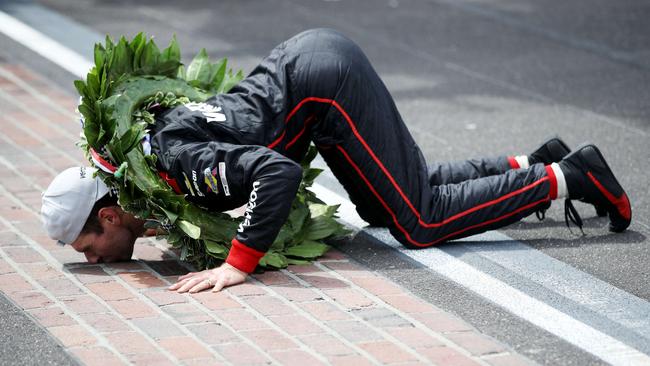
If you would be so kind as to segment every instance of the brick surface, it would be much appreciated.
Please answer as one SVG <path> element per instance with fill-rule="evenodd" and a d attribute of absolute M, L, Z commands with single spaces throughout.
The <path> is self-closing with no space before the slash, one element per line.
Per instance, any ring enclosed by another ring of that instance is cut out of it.
<path fill-rule="evenodd" d="M 158 311 L 141 300 L 132 298 L 132 299 L 119 300 L 115 301 L 107 301 L 107 304 L 120 314 L 127 319 L 143 318 L 152 317 L 158 315 Z"/>
<path fill-rule="evenodd" d="M 127 324 L 116 315 L 109 313 L 88 313 L 84 314 L 80 314 L 80 317 L 96 330 L 103 333 L 107 333 L 119 331 L 126 331 L 130 330 Z"/>
<path fill-rule="evenodd" d="M 84 292 L 76 284 L 69 280 L 65 278 L 56 278 L 54 279 L 43 279 L 39 280 L 39 284 L 40 284 L 48 291 L 53 295 L 57 297 L 69 296 L 80 295 Z"/>
<path fill-rule="evenodd" d="M 290 315 L 270 316 L 269 319 L 290 335 L 302 335 L 316 333 L 322 333 L 324 329 L 314 322 L 304 316 L 295 314 Z"/>
<path fill-rule="evenodd" d="M 159 340 L 159 344 L 177 358 L 182 359 L 206 358 L 211 357 L 211 352 L 202 345 L 193 339 L 188 337 L 172 337 Z"/>
<path fill-rule="evenodd" d="M 228 293 L 235 296 L 250 296 L 265 295 L 266 291 L 259 286 L 251 283 L 247 282 L 242 284 L 235 286 L 227 288 L 226 291 Z"/>
<path fill-rule="evenodd" d="M 278 315 L 289 314 L 293 312 L 291 308 L 279 299 L 274 297 L 268 296 L 257 296 L 253 297 L 248 297 L 245 301 L 254 309 L 260 313 L 267 316 L 274 315 Z"/>
<path fill-rule="evenodd" d="M 303 280 L 310 284 L 310 285 L 320 289 L 337 289 L 346 288 L 350 287 L 350 284 L 346 282 L 339 279 L 335 278 L 328 274 L 305 274 L 298 276 Z"/>
<path fill-rule="evenodd" d="M 355 353 L 355 350 L 347 345 L 339 338 L 328 334 L 313 334 L 299 337 L 300 341 L 312 349 L 316 352 L 329 357 L 331 356 L 350 355 Z"/>
<path fill-rule="evenodd" d="M 190 295 L 197 300 L 203 305 L 209 309 L 218 311 L 219 310 L 237 309 L 243 307 L 240 303 L 234 300 L 233 297 L 226 292 L 222 291 L 218 292 L 206 291 Z"/>
<path fill-rule="evenodd" d="M 493 366 L 530 366 L 534 365 L 534 363 L 519 355 L 515 354 L 505 354 L 503 355 L 499 355 L 492 357 L 483 359 L 488 363 Z"/>
<path fill-rule="evenodd" d="M 276 286 L 271 289 L 281 296 L 292 302 L 309 302 L 319 300 L 323 300 L 322 296 L 311 288 L 307 288 L 300 286 Z"/>
<path fill-rule="evenodd" d="M 344 262 L 325 262 L 324 265 L 329 268 L 336 271 L 343 276 L 347 278 L 356 277 L 376 277 L 365 268 L 357 264 L 346 261 Z"/>
<path fill-rule="evenodd" d="M 331 328 L 347 340 L 354 343 L 381 340 L 383 337 L 373 329 L 361 322 L 356 320 L 352 320 L 348 321 L 334 321 L 328 322 L 325 324 Z"/>
<path fill-rule="evenodd" d="M 237 342 L 241 342 L 242 340 L 238 335 L 223 325 L 218 323 L 201 323 L 203 324 L 189 325 L 186 328 L 207 344 L 213 345 L 217 345 L 225 343 Z"/>
<path fill-rule="evenodd" d="M 244 343 L 232 343 L 228 344 L 215 346 L 214 349 L 228 361 L 235 365 L 260 364 L 270 364 L 270 359 L 266 356 L 248 344 Z"/>
<path fill-rule="evenodd" d="M 71 352 L 78 357 L 82 364 L 89 366 L 105 366 L 122 365 L 127 364 L 120 360 L 117 356 L 104 347 L 95 347 L 87 348 L 84 347 L 80 348 L 72 348 Z"/>
<path fill-rule="evenodd" d="M 419 299 L 414 296 L 408 295 L 384 295 L 379 298 L 388 304 L 393 307 L 403 312 L 408 313 L 423 313 L 436 312 L 439 310 L 431 305 Z"/>
<path fill-rule="evenodd" d="M 272 352 L 272 356 L 276 359 L 283 365 L 291 366 L 292 365 L 300 366 L 307 365 L 326 365 L 312 355 L 308 353 L 303 350 L 297 349 L 293 350 L 287 350 Z"/>
<path fill-rule="evenodd" d="M 476 361 L 467 356 L 462 354 L 455 350 L 444 346 L 439 347 L 434 347 L 426 348 L 419 350 L 420 353 L 432 362 L 439 365 L 471 366 L 475 366 L 480 365 Z"/>
<path fill-rule="evenodd" d="M 372 326 L 380 328 L 387 327 L 408 327 L 412 326 L 412 323 L 399 315 L 386 308 L 376 307 L 378 308 L 372 308 L 356 309 L 351 312 L 353 314 L 368 322 Z"/>
<path fill-rule="evenodd" d="M 131 322 L 152 338 L 157 339 L 162 339 L 166 338 L 183 336 L 184 334 L 181 329 L 169 320 L 161 317 L 155 317 L 151 318 L 143 318 L 133 319 Z"/>
<path fill-rule="evenodd" d="M 417 348 L 437 346 L 442 346 L 443 342 L 421 329 L 413 327 L 403 327 L 387 328 L 383 328 L 386 332 L 397 339 L 413 348 Z"/>
<path fill-rule="evenodd" d="M 181 324 L 195 323 L 210 322 L 214 319 L 208 314 L 196 307 L 192 304 L 174 304 L 170 305 L 164 306 L 161 309 L 170 316 Z"/>
<path fill-rule="evenodd" d="M 335 301 L 348 308 L 362 308 L 369 307 L 375 305 L 374 301 L 355 289 L 347 288 L 342 289 L 330 289 L 324 290 L 324 293 L 330 297 Z"/>
<path fill-rule="evenodd" d="M 87 285 L 88 289 L 89 289 L 101 298 L 106 301 L 117 300 L 123 300 L 133 298 L 134 296 L 127 288 L 118 283 L 114 282 L 101 282 L 97 283 L 91 283 Z"/>
<path fill-rule="evenodd" d="M 185 303 L 189 301 L 189 297 L 185 294 L 181 294 L 171 291 L 165 289 L 148 291 L 143 294 L 150 299 L 154 303 L 159 306 L 174 304 Z"/>
<path fill-rule="evenodd" d="M 385 295 L 404 294 L 405 292 L 399 287 L 386 279 L 379 277 L 352 277 L 351 280 L 352 282 L 368 291 L 374 295 L 378 296 Z"/>
<path fill-rule="evenodd" d="M 452 333 L 445 335 L 445 337 L 474 355 L 479 356 L 501 352 L 505 351 L 505 347 L 487 336 L 474 332 L 462 332 L 460 333 Z"/>
<path fill-rule="evenodd" d="M 79 325 L 71 325 L 67 326 L 61 326 L 51 327 L 47 330 L 57 338 L 58 338 L 65 347 L 82 346 L 89 346 L 97 343 L 97 339 L 90 333 L 85 329 Z"/>
<path fill-rule="evenodd" d="M 33 291 L 28 291 L 26 292 L 15 292 L 10 295 L 11 299 L 22 308 L 25 309 L 43 308 L 52 305 L 53 303 L 48 297 L 43 294 L 39 292 Z"/>
<path fill-rule="evenodd" d="M 342 320 L 349 319 L 350 315 L 331 304 L 327 302 L 323 301 L 316 301 L 318 302 L 303 303 L 299 305 L 313 316 L 318 319 L 322 321 Z"/>
<path fill-rule="evenodd" d="M 33 249 L 28 247 L 8 247 L 4 249 L 5 253 L 14 261 L 18 263 L 31 263 L 42 262 L 46 260 L 37 252 Z"/>
<path fill-rule="evenodd" d="M 11 273 L 14 273 L 15 271 L 7 262 L 2 259 L 0 259 L 0 275 Z"/>
<path fill-rule="evenodd" d="M 106 335 L 107 339 L 116 350 L 123 354 L 147 354 L 159 352 L 157 348 L 144 336 L 137 332 L 131 331 L 122 331 L 111 333 Z"/>
<path fill-rule="evenodd" d="M 98 313 L 102 313 L 108 311 L 108 308 L 99 302 L 88 295 L 83 295 L 79 296 L 64 298 L 60 300 L 71 310 L 78 314 Z"/>
<path fill-rule="evenodd" d="M 167 284 L 149 272 L 140 271 L 138 272 L 123 272 L 117 273 L 121 278 L 131 286 L 138 288 L 145 288 L 166 287 Z"/>
<path fill-rule="evenodd" d="M 268 329 L 263 329 L 243 331 L 239 334 L 246 337 L 265 350 L 278 350 L 299 347 L 296 343 L 276 330 L 266 328 Z"/>
<path fill-rule="evenodd" d="M 32 290 L 32 286 L 19 275 L 12 273 L 0 275 L 0 291 L 9 294 L 15 292 Z"/>
<path fill-rule="evenodd" d="M 308 264 L 306 265 L 292 265 L 288 266 L 287 270 L 292 273 L 297 274 L 319 273 L 323 273 L 325 272 L 313 264 Z"/>
<path fill-rule="evenodd" d="M 130 363 L 135 365 L 150 366 L 173 366 L 179 364 L 172 361 L 164 355 L 159 352 L 155 353 L 137 354 L 127 354 L 126 357 Z"/>
<path fill-rule="evenodd" d="M 69 272 L 75 275 L 76 278 L 81 282 L 85 284 L 108 282 L 113 281 L 113 280 L 108 273 L 104 271 L 101 267 L 92 265 L 94 266 L 85 266 L 74 268 L 69 269 Z M 66 248 L 66 251 L 70 251 L 70 250 Z"/>
<path fill-rule="evenodd" d="M 259 281 L 266 285 L 288 285 L 297 284 L 297 282 L 286 274 L 281 271 L 267 271 L 261 274 L 255 274 L 253 277 Z"/>
<path fill-rule="evenodd" d="M 413 314 L 412 317 L 421 322 L 429 328 L 437 332 L 448 332 L 471 331 L 473 328 L 463 321 L 447 313 L 441 312 L 437 312 L 435 313 L 429 313 Z"/>
<path fill-rule="evenodd" d="M 331 364 L 337 366 L 358 366 L 373 365 L 373 363 L 366 358 L 360 355 L 357 354 L 353 355 L 335 356 L 328 359 Z"/>
<path fill-rule="evenodd" d="M 383 341 L 378 342 L 362 343 L 358 346 L 363 349 L 379 361 L 385 364 L 408 362 L 418 360 L 415 356 L 407 352 L 391 342 Z"/>
<path fill-rule="evenodd" d="M 75 321 L 69 316 L 58 306 L 48 308 L 40 309 L 32 309 L 28 311 L 28 312 L 35 317 L 40 324 L 46 327 L 62 326 L 67 325 L 74 325 Z"/>
<path fill-rule="evenodd" d="M 226 311 L 218 313 L 218 316 L 226 322 L 230 326 L 237 331 L 241 331 L 245 330 L 267 328 L 269 327 L 269 325 L 256 317 L 250 311 L 246 310 L 235 309 L 233 310 Z"/>
<path fill-rule="evenodd" d="M 49 280 L 60 279 L 65 278 L 63 273 L 59 270 L 46 263 L 27 263 L 21 265 L 21 268 L 34 279 L 39 280 Z"/>

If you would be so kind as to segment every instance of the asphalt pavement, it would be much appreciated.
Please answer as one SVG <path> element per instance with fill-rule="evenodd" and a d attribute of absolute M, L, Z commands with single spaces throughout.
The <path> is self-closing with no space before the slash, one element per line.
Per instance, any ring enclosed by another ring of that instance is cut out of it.
<path fill-rule="evenodd" d="M 650 353 L 650 327 L 642 321 L 649 318 L 650 280 L 649 270 L 650 196 L 647 192 L 650 121 L 650 4 L 643 1 L 578 0 L 560 3 L 546 0 L 502 1 L 440 0 L 418 1 L 389 0 L 383 1 L 300 1 L 296 0 L 236 1 L 153 2 L 47 0 L 36 2 L 2 2 L 3 9 L 80 53 L 90 55 L 92 43 L 104 34 L 132 36 L 143 30 L 164 44 L 176 33 L 186 59 L 204 46 L 214 58 L 227 56 L 234 66 L 249 71 L 276 44 L 303 30 L 322 26 L 338 29 L 359 43 L 389 88 L 404 119 L 429 161 L 455 160 L 479 156 L 529 153 L 549 135 L 558 134 L 573 147 L 588 140 L 600 147 L 632 201 L 633 223 L 624 234 L 608 233 L 606 219 L 596 217 L 591 206 L 576 205 L 585 221 L 585 237 L 565 227 L 562 204 L 554 204 L 543 223 L 532 217 L 498 232 L 502 237 L 479 236 L 467 244 L 442 246 L 442 252 L 503 282 L 543 304 L 555 304 L 555 308 L 606 335 L 646 354 Z M 572 340 L 542 326 L 482 294 L 402 252 L 397 253 L 372 231 L 359 233 L 357 242 L 340 247 L 360 262 L 391 277 L 433 304 L 457 314 L 479 329 L 515 347 L 521 353 L 543 364 L 595 364 L 603 361 Z M 544 283 L 549 274 L 510 271 L 504 262 L 519 250 L 549 263 L 548 269 L 568 268 L 593 286 L 578 289 L 590 295 L 604 290 L 621 291 L 621 303 L 639 303 L 628 323 L 610 314 L 632 312 L 631 307 L 588 307 L 589 296 L 579 300 L 559 290 L 562 272 L 555 283 Z M 14 44 L 15 56 L 35 65 L 73 93 L 72 76 Z M 326 175 L 319 181 L 329 189 L 344 194 L 331 176 Z M 62 22 L 73 22 L 74 28 L 56 28 Z"/>

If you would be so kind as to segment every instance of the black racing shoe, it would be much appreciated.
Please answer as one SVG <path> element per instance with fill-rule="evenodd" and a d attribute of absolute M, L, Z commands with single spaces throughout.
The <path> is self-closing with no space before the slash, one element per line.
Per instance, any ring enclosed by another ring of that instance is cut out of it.
<path fill-rule="evenodd" d="M 541 146 L 528 156 L 529 164 L 544 163 L 542 164 L 548 165 L 554 162 L 559 162 L 567 155 L 571 152 L 570 148 L 558 137 L 553 137 L 544 142 Z"/>
<path fill-rule="evenodd" d="M 610 221 L 609 230 L 615 232 L 623 232 L 631 223 L 631 206 L 627 195 L 615 177 L 598 148 L 590 143 L 581 146 L 575 151 L 566 156 L 559 164 L 561 169 L 564 174 L 568 190 L 569 200 L 575 199 L 592 204 L 605 210 L 609 216 Z M 565 210 L 566 218 L 570 219 L 572 215 L 578 214 L 568 201 Z M 577 220 L 572 220 L 582 229 L 581 221 L 578 215 Z"/>
<path fill-rule="evenodd" d="M 558 137 L 552 137 L 543 143 L 532 153 L 528 156 L 529 164 L 544 163 L 542 164 L 548 165 L 554 162 L 560 162 L 572 150 Z M 546 211 L 551 207 L 551 201 L 536 211 L 535 214 L 540 221 L 544 220 Z"/>
<path fill-rule="evenodd" d="M 555 162 L 559 162 L 572 151 L 565 142 L 561 138 L 556 136 L 548 139 L 538 148 L 528 156 L 529 164 L 541 163 L 548 165 Z M 550 201 L 547 206 L 540 209 L 535 213 L 537 217 L 541 222 L 545 217 L 545 212 L 551 205 Z M 596 213 L 599 217 L 603 217 L 607 215 L 607 211 L 606 209 L 595 204 Z"/>

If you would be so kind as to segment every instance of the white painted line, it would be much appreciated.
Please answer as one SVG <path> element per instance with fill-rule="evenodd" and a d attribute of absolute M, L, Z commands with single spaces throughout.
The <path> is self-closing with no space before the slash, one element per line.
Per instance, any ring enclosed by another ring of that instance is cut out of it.
<path fill-rule="evenodd" d="M 74 75 L 79 76 L 85 79 L 87 73 L 94 64 L 82 56 L 57 42 L 4 12 L 0 11 L 0 32 L 56 64 Z"/>
<path fill-rule="evenodd" d="M 477 243 L 475 238 L 469 239 L 472 243 L 464 246 L 461 241 L 457 242 L 466 252 L 475 253 L 484 258 L 549 290 L 562 296 L 555 301 L 563 302 L 569 299 L 579 304 L 586 309 L 619 324 L 623 327 L 632 330 L 646 339 L 650 339 L 650 303 L 645 300 L 631 294 L 547 255 L 518 242 L 499 232 L 489 232 L 482 235 L 482 243 Z M 497 249 L 490 242 L 500 242 Z"/>
<path fill-rule="evenodd" d="M 399 243 L 387 232 L 381 229 L 367 229 L 369 233 L 398 251 L 416 260 L 436 272 L 465 287 L 516 315 L 613 365 L 646 365 L 650 364 L 649 356 L 588 325 L 573 318 L 543 302 L 537 300 L 499 280 L 470 266 L 466 263 L 454 257 L 435 247 L 424 250 L 409 250 Z"/>
<path fill-rule="evenodd" d="M 367 229 L 369 233 L 400 252 L 418 261 L 434 271 L 442 275 L 543 329 L 614 365 L 650 365 L 650 357 L 627 345 L 563 313 L 548 305 L 533 298 L 451 256 L 436 248 L 425 250 L 408 250 L 398 242 L 384 229 Z M 0 12 L 0 31 L 74 74 L 83 78 L 92 64 L 81 56 L 5 13 Z M 328 204 L 340 204 L 340 214 L 343 220 L 359 229 L 366 224 L 357 214 L 351 202 L 321 185 L 315 184 L 311 189 Z"/>

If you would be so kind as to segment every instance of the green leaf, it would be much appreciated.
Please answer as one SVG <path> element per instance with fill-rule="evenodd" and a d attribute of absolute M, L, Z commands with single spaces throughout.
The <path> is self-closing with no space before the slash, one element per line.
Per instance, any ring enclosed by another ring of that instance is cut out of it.
<path fill-rule="evenodd" d="M 259 264 L 266 267 L 276 268 L 277 269 L 286 268 L 288 264 L 287 262 L 287 258 L 283 255 L 279 253 L 275 252 L 267 252 L 260 260 Z"/>
<path fill-rule="evenodd" d="M 101 71 L 104 66 L 105 58 L 106 51 L 101 43 L 96 43 L 94 49 L 94 59 L 96 69 Z"/>
<path fill-rule="evenodd" d="M 229 70 L 229 71 L 226 75 L 218 91 L 218 93 L 225 93 L 227 92 L 244 78 L 244 74 L 241 70 L 234 75 L 232 75 L 232 70 Z"/>
<path fill-rule="evenodd" d="M 226 254 L 228 251 L 226 247 L 215 241 L 209 240 L 204 240 L 204 244 L 207 251 L 210 253 L 218 255 Z"/>
<path fill-rule="evenodd" d="M 301 162 L 301 165 L 303 169 L 303 174 L 304 174 L 309 170 L 309 166 L 313 159 L 317 156 L 318 152 L 317 148 L 313 145 L 310 145 L 307 153 L 303 158 Z"/>
<path fill-rule="evenodd" d="M 316 258 L 321 256 L 329 250 L 330 246 L 316 241 L 310 240 L 306 240 L 298 245 L 287 248 L 285 255 L 289 256 L 310 259 Z"/>
<path fill-rule="evenodd" d="M 147 43 L 145 34 L 141 32 L 136 35 L 136 36 L 130 44 L 130 48 L 133 53 L 132 67 L 134 71 L 141 69 L 141 56 L 144 49 Z"/>
<path fill-rule="evenodd" d="M 164 207 L 160 207 L 161 209 L 169 220 L 170 222 L 170 224 L 174 224 L 178 218 L 178 214 L 175 213 L 169 210 Z"/>
<path fill-rule="evenodd" d="M 307 185 L 311 186 L 318 175 L 320 175 L 323 171 L 323 169 L 315 168 L 308 168 L 303 170 L 303 182 Z"/>
<path fill-rule="evenodd" d="M 211 66 L 212 68 L 209 82 L 208 83 L 208 89 L 212 91 L 217 91 L 224 79 L 226 72 L 226 65 L 227 61 L 224 57 Z"/>
<path fill-rule="evenodd" d="M 175 61 L 179 63 L 180 63 L 181 59 L 181 57 L 180 48 L 176 38 L 176 35 L 174 34 L 171 41 L 169 45 L 162 53 L 162 60 L 165 61 Z"/>
<path fill-rule="evenodd" d="M 82 80 L 75 80 L 74 83 L 74 85 L 79 94 L 82 96 L 86 94 L 86 83 Z"/>
<path fill-rule="evenodd" d="M 141 55 L 140 65 L 143 70 L 144 74 L 154 74 L 159 62 L 160 56 L 160 52 L 158 48 L 153 39 L 150 40 L 145 47 Z"/>
<path fill-rule="evenodd" d="M 290 265 L 306 265 L 311 263 L 311 261 L 309 260 L 298 259 L 292 258 L 287 258 L 287 264 Z"/>
<path fill-rule="evenodd" d="M 176 77 L 180 79 L 186 79 L 186 71 L 184 66 L 182 65 L 180 65 L 178 69 Z"/>
<path fill-rule="evenodd" d="M 201 229 L 197 226 L 190 222 L 185 220 L 178 220 L 176 223 L 177 226 L 192 239 L 199 239 L 201 233 Z"/>
<path fill-rule="evenodd" d="M 138 145 L 144 136 L 145 135 L 144 126 L 140 124 L 137 124 L 132 126 L 129 130 L 120 137 L 120 143 L 123 154 L 126 154 Z"/>
<path fill-rule="evenodd" d="M 206 50 L 203 48 L 194 58 L 188 67 L 186 75 L 186 80 L 191 81 L 196 80 L 203 84 L 208 84 L 210 80 L 211 68 Z"/>
<path fill-rule="evenodd" d="M 303 205 L 298 206 L 293 208 L 290 213 L 288 217 L 288 222 L 295 233 L 300 230 L 305 222 L 310 212 L 309 208 Z"/>
<path fill-rule="evenodd" d="M 306 229 L 305 239 L 310 240 L 317 240 L 326 238 L 333 234 L 338 228 L 338 224 L 335 220 L 330 218 L 326 218 L 321 216 L 314 219 L 310 222 Z"/>

